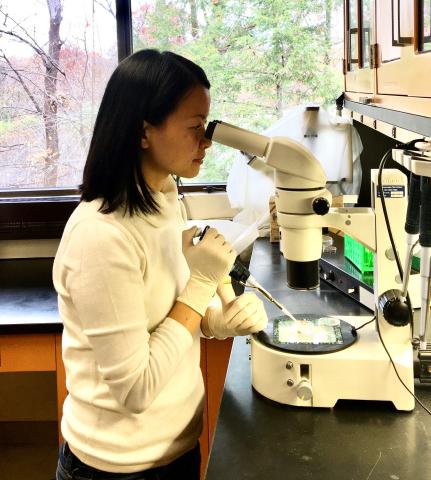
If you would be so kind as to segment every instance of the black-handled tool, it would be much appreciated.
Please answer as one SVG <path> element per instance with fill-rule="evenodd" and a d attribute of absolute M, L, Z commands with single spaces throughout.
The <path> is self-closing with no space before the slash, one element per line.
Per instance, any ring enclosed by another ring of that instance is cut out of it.
<path fill-rule="evenodd" d="M 286 316 L 290 318 L 296 322 L 297 321 L 293 315 L 279 302 L 275 299 L 272 296 L 267 290 L 263 288 L 251 274 L 249 270 L 241 263 L 238 256 L 235 261 L 229 274 L 231 278 L 237 281 L 243 285 L 257 290 L 267 299 L 272 303 L 278 307 Z M 201 241 L 209 227 L 210 228 L 208 224 L 202 231 L 199 236 L 199 240 Z"/>

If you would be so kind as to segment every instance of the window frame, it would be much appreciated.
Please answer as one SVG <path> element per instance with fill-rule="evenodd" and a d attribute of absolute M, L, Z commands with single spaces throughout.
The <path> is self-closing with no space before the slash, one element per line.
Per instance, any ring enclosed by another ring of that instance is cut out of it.
<path fill-rule="evenodd" d="M 24 189 L 16 190 L 0 190 L 0 240 L 43 239 L 60 238 L 67 220 L 80 201 L 80 196 L 77 188 Z M 133 52 L 132 20 L 131 0 L 116 0 L 116 16 L 118 63 Z M 226 191 L 226 182 L 217 183 L 201 183 L 182 185 L 178 188 L 180 193 L 200 191 L 210 193 L 214 191 Z"/>
<path fill-rule="evenodd" d="M 346 67 L 348 72 L 352 72 L 359 68 L 361 64 L 360 61 L 361 47 L 360 23 L 359 25 L 360 16 L 359 11 L 361 3 L 360 0 L 345 0 L 345 12 L 346 16 L 345 21 L 345 26 L 346 34 L 345 32 L 346 44 L 346 55 L 347 63 Z M 352 3 L 356 4 L 357 12 L 357 16 L 356 20 L 357 26 L 352 28 L 352 20 L 351 16 L 350 7 Z M 352 58 L 352 35 L 355 35 L 357 39 L 357 58 Z"/>
<path fill-rule="evenodd" d="M 353 72 L 362 69 L 370 68 L 370 56 L 369 51 L 364 51 L 365 38 L 365 34 L 367 31 L 369 40 L 368 47 L 371 43 L 370 33 L 372 32 L 372 28 L 364 28 L 363 23 L 363 0 L 345 0 L 345 8 L 346 16 L 345 23 L 347 51 L 346 50 L 347 66 L 347 72 Z M 352 4 L 356 4 L 356 27 L 351 28 L 352 20 L 351 22 L 350 7 Z M 357 50 L 357 58 L 352 58 L 352 36 L 356 36 Z M 364 60 L 369 60 L 367 65 Z"/>
<path fill-rule="evenodd" d="M 391 21 L 392 23 L 392 46 L 401 47 L 413 44 L 415 38 L 411 37 L 401 37 L 401 0 L 392 0 L 391 5 L 392 3 L 392 17 Z M 394 17 L 395 8 L 399 9 L 398 10 L 397 15 L 397 21 L 395 26 Z"/>

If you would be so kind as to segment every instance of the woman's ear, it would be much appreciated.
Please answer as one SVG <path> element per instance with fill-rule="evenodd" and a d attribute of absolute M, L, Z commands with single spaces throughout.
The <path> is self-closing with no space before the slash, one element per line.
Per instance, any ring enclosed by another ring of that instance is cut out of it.
<path fill-rule="evenodd" d="M 141 138 L 141 148 L 144 149 L 145 149 L 149 148 L 148 136 L 148 132 L 150 125 L 148 122 L 144 121 L 144 123 Z"/>

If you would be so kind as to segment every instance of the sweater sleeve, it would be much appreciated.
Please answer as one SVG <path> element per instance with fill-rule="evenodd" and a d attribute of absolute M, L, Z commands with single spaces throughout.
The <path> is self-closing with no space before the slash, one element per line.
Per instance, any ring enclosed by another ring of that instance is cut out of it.
<path fill-rule="evenodd" d="M 144 260 L 139 256 L 131 238 L 118 227 L 104 220 L 93 220 L 79 222 L 72 232 L 65 254 L 63 283 L 70 295 L 79 317 L 83 330 L 93 351 L 99 373 L 120 405 L 132 413 L 140 413 L 148 407 L 174 374 L 178 365 L 193 343 L 192 335 L 179 323 L 167 317 L 150 335 L 147 327 L 148 323 L 142 294 L 145 286 L 142 274 L 141 265 Z"/>

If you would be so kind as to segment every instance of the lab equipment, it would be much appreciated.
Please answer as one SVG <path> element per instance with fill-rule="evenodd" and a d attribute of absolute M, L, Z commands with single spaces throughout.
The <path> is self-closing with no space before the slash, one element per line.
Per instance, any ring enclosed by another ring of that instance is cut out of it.
<path fill-rule="evenodd" d="M 334 115 L 323 107 L 315 105 L 303 104 L 288 109 L 282 117 L 263 131 L 264 135 L 270 137 L 279 137 L 286 136 L 300 143 L 310 150 L 322 166 L 328 181 L 327 187 L 333 196 L 344 194 L 355 195 L 359 194 L 362 175 L 360 157 L 362 150 L 362 143 L 351 119 Z M 234 159 L 228 175 L 226 189 L 231 207 L 241 209 L 234 217 L 234 221 L 246 224 L 253 223 L 267 212 L 268 201 L 275 191 L 273 169 L 263 164 L 259 169 L 248 167 L 243 156 L 238 152 Z M 267 217 L 259 229 L 263 231 L 270 221 Z"/>
<path fill-rule="evenodd" d="M 296 323 L 295 317 L 288 311 L 286 307 L 279 302 L 260 284 L 257 281 L 251 274 L 249 270 L 244 266 L 238 258 L 236 258 L 235 262 L 229 274 L 231 278 L 235 280 L 244 286 L 256 289 L 258 291 L 267 299 L 283 312 L 283 314 L 289 318 L 292 322 Z M 206 225 L 203 229 L 198 229 L 196 233 L 196 238 L 197 236 L 201 241 L 210 225 Z M 217 292 L 220 294 L 220 287 Z M 222 296 L 224 300 L 226 296 Z M 229 303 L 230 299 L 225 303 Z"/>
<path fill-rule="evenodd" d="M 247 153 L 250 157 L 249 165 L 264 163 L 274 169 L 277 214 L 281 233 L 281 250 L 286 260 L 288 286 L 300 289 L 317 288 L 319 281 L 318 272 L 322 246 L 322 227 L 331 227 L 341 230 L 360 242 L 374 253 L 374 291 L 375 321 L 368 324 L 358 332 L 349 326 L 348 331 L 353 332 L 354 341 L 347 347 L 333 353 L 300 352 L 282 351 L 264 339 L 262 334 L 251 336 L 252 361 L 252 382 L 255 389 L 266 397 L 281 403 L 300 406 L 333 407 L 339 399 L 376 400 L 392 401 L 398 410 L 412 410 L 414 406 L 413 390 L 414 386 L 412 338 L 409 320 L 405 315 L 384 316 L 383 309 L 402 282 L 394 258 L 394 248 L 404 257 L 403 224 L 407 210 L 407 177 L 398 170 L 371 171 L 372 208 L 331 208 L 331 195 L 326 188 L 326 176 L 320 164 L 306 147 L 286 137 L 267 137 L 217 120 L 208 125 L 206 136 L 212 140 Z M 391 220 L 394 244 L 389 237 L 381 197 L 382 193 L 385 200 L 385 209 Z M 364 318 L 349 317 L 344 320 L 354 327 L 363 326 Z M 410 279 L 410 295 L 418 291 L 418 275 Z M 271 322 L 266 332 L 273 339 L 274 322 Z"/>
<path fill-rule="evenodd" d="M 256 335 L 261 342 L 277 350 L 295 354 L 307 352 L 308 353 L 322 353 L 335 352 L 348 347 L 356 341 L 356 335 L 355 331 L 349 323 L 338 318 L 322 316 L 313 314 L 307 314 L 303 315 L 299 315 L 297 321 L 295 322 L 283 316 L 272 320 L 272 329 L 259 332 Z"/>
<path fill-rule="evenodd" d="M 321 225 L 314 225 L 305 220 L 329 212 L 332 196 L 326 188 L 326 177 L 323 169 L 308 149 L 299 143 L 284 137 L 277 137 L 271 138 L 251 132 L 223 122 L 214 121 L 209 123 L 206 133 L 207 137 L 215 141 L 237 149 L 251 155 L 249 165 L 253 167 L 263 163 L 275 169 L 276 203 L 278 219 L 281 229 L 281 248 L 287 263 L 288 285 L 293 288 L 317 288 L 319 283 L 318 264 L 322 248 L 322 234 Z M 297 222 L 291 228 L 287 228 L 287 223 L 291 224 Z M 290 159 L 286 162 L 286 153 Z M 265 157 L 265 163 L 259 158 Z"/>
<path fill-rule="evenodd" d="M 287 308 L 278 301 L 252 276 L 250 272 L 237 258 L 231 271 L 229 275 L 236 280 L 245 286 L 255 289 L 260 292 L 263 296 L 280 309 L 284 314 L 287 317 L 295 324 L 296 328 L 300 328 L 296 319 L 287 309 Z"/>
<path fill-rule="evenodd" d="M 225 219 L 199 219 L 187 220 L 187 227 L 197 226 L 201 231 L 207 225 L 218 230 L 232 246 L 238 255 L 247 255 L 247 250 L 259 236 L 259 232 L 256 224 L 248 225 Z"/>
<path fill-rule="evenodd" d="M 422 382 L 431 382 L 431 351 L 428 334 L 430 318 L 431 255 L 431 147 L 431 139 L 419 142 L 414 142 L 414 149 L 392 149 L 392 158 L 411 172 L 410 180 L 409 203 L 405 225 L 405 234 L 407 247 L 404 260 L 404 276 L 401 291 L 395 301 L 404 303 L 406 299 L 409 285 L 411 281 L 410 270 L 415 248 L 419 244 L 421 248 L 420 253 L 420 273 L 421 285 L 420 292 L 421 296 L 420 301 L 419 344 L 418 358 L 419 362 L 419 377 Z"/>

